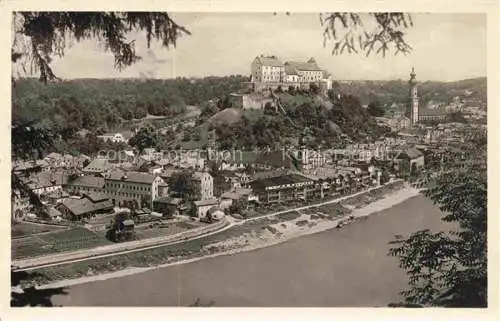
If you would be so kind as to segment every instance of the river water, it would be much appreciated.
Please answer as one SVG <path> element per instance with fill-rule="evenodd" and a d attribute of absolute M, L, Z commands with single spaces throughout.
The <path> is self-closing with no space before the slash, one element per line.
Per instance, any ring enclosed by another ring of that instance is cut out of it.
<path fill-rule="evenodd" d="M 407 285 L 407 278 L 403 270 L 399 268 L 397 259 L 387 256 L 389 247 L 388 243 L 397 234 L 407 235 L 420 229 L 445 230 L 448 225 L 440 220 L 442 214 L 430 201 L 421 196 L 417 196 L 384 211 L 373 215 L 364 220 L 348 226 L 298 238 L 273 246 L 248 252 L 212 258 L 123 277 L 72 286 L 67 289 L 68 295 L 53 297 L 53 303 L 65 306 L 188 306 L 198 298 L 203 303 L 213 302 L 213 306 L 276 307 L 366 307 L 383 306 L 401 299 L 398 293 Z"/>

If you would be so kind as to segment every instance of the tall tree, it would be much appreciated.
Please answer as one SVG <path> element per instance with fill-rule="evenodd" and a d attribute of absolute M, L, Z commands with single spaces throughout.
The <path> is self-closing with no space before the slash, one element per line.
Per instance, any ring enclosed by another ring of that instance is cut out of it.
<path fill-rule="evenodd" d="M 429 188 L 424 191 L 425 195 L 438 205 L 444 214 L 442 220 L 450 223 L 450 231 L 443 231 L 436 233 L 426 230 L 419 231 L 406 238 L 398 235 L 393 242 L 389 254 L 398 258 L 401 266 L 409 275 L 409 288 L 401 292 L 406 304 L 428 306 L 472 307 L 487 307 L 487 208 L 486 135 L 479 135 L 467 141 L 464 145 L 466 159 L 460 157 L 448 161 L 440 172 L 431 172 L 425 179 Z"/>
<path fill-rule="evenodd" d="M 376 101 L 369 103 L 368 106 L 367 110 L 370 115 L 376 117 L 380 117 L 384 116 L 385 112 L 385 111 L 381 105 L 380 102 Z"/>
<path fill-rule="evenodd" d="M 146 148 L 153 148 L 157 147 L 158 143 L 158 138 L 154 128 L 150 127 L 143 127 L 129 140 L 129 144 L 134 147 L 136 147 L 141 154 Z"/>

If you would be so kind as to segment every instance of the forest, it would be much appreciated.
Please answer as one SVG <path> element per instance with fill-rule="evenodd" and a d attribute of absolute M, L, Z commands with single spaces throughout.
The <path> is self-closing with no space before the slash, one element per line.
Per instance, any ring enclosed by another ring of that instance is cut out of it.
<path fill-rule="evenodd" d="M 362 104 L 368 104 L 374 101 L 380 101 L 383 105 L 395 103 L 405 103 L 408 96 L 408 83 L 404 80 L 376 81 L 360 80 L 359 81 L 343 82 L 333 82 L 334 90 L 353 95 L 359 98 Z M 427 81 L 417 83 L 421 103 L 424 107 L 430 100 L 441 103 L 450 103 L 455 96 L 467 96 L 466 91 L 470 92 L 467 98 L 484 99 L 486 102 L 486 77 L 449 82 Z"/>
<path fill-rule="evenodd" d="M 239 148 L 268 147 L 287 145 L 304 145 L 312 147 L 335 147 L 345 143 L 345 138 L 361 140 L 380 137 L 386 134 L 391 130 L 379 127 L 358 99 L 351 95 L 344 96 L 340 99 L 336 99 L 332 93 L 328 99 L 323 99 L 318 96 L 302 92 L 293 94 L 287 93 L 280 94 L 280 99 L 286 113 L 274 109 L 269 106 L 263 111 L 257 110 L 245 111 L 242 115 L 240 120 L 230 125 L 222 124 L 213 126 L 219 143 L 222 148 Z"/>
<path fill-rule="evenodd" d="M 62 81 L 45 85 L 36 79 L 28 78 L 16 80 L 13 86 L 13 94 L 12 119 L 13 123 L 30 121 L 34 121 L 38 126 L 59 132 L 64 130 L 74 132 L 80 129 L 87 129 L 96 132 L 103 132 L 120 125 L 124 121 L 143 118 L 148 115 L 173 117 L 184 113 L 187 105 L 198 105 L 209 100 L 226 95 L 243 87 L 247 77 L 233 75 L 226 77 L 211 77 L 192 79 L 182 78 L 162 80 L 116 79 L 82 79 Z"/>

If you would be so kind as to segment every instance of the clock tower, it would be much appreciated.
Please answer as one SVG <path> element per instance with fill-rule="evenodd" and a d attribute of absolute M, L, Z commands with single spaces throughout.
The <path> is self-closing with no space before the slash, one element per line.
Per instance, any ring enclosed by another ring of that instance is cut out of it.
<path fill-rule="evenodd" d="M 416 74 L 414 70 L 414 68 L 412 68 L 412 70 L 410 74 L 409 87 L 408 107 L 409 111 L 409 116 L 411 123 L 412 126 L 417 123 L 419 122 L 419 100 L 416 79 Z"/>

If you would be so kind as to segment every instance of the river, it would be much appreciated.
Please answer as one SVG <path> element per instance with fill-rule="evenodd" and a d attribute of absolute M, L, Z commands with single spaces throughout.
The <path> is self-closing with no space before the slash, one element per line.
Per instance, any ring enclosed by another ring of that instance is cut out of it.
<path fill-rule="evenodd" d="M 69 294 L 53 297 L 53 303 L 65 306 L 187 306 L 199 298 L 202 303 L 213 301 L 214 306 L 275 307 L 366 307 L 383 306 L 401 299 L 398 292 L 407 286 L 407 278 L 396 259 L 388 256 L 389 242 L 395 234 L 406 235 L 420 229 L 445 230 L 448 224 L 441 221 L 441 213 L 430 201 L 421 196 L 417 196 L 357 223 L 344 227 L 298 238 L 273 246 L 248 252 L 212 258 L 181 265 L 167 267 L 128 276 L 72 286 L 66 289 Z"/>

